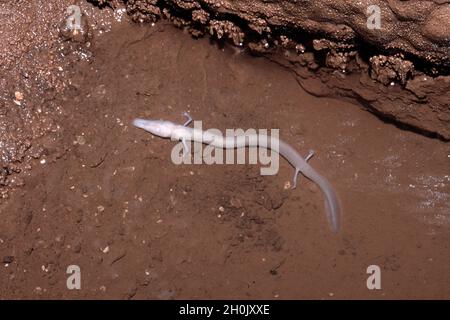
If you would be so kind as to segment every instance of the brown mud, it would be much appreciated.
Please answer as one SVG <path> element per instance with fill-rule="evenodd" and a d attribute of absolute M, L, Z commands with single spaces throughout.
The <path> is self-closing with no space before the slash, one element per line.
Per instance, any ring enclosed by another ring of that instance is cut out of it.
<path fill-rule="evenodd" d="M 9 185 L 9 196 L 0 203 L 0 260 L 0 298 L 154 298 L 158 299 L 207 298 L 293 299 L 304 298 L 449 298 L 450 182 L 449 168 L 450 152 L 449 143 L 426 137 L 384 122 L 352 102 L 311 95 L 299 85 L 297 74 L 264 57 L 256 57 L 228 46 L 221 46 L 204 38 L 196 40 L 165 22 L 141 25 L 111 19 L 108 33 L 94 35 L 86 49 L 86 41 L 68 51 L 76 54 L 81 50 L 88 58 L 65 60 L 64 90 L 51 98 L 59 112 L 51 110 L 45 114 L 60 127 L 29 142 L 42 150 L 39 156 L 19 160 L 34 169 L 6 176 L 6 181 L 18 177 L 23 180 L 20 186 Z M 305 155 L 311 148 L 317 152 L 310 164 L 329 179 L 338 192 L 343 207 L 342 228 L 338 234 L 331 233 L 326 222 L 322 196 L 316 186 L 305 178 L 300 178 L 297 190 L 284 189 L 294 170 L 282 160 L 278 175 L 262 177 L 256 165 L 174 165 L 169 158 L 174 142 L 155 138 L 129 124 L 135 117 L 163 119 L 181 122 L 185 110 L 207 128 L 280 128 L 280 137 Z M 81 266 L 82 290 L 68 290 L 66 269 L 70 265 Z M 382 290 L 367 290 L 368 265 L 379 265 L 382 272 Z M 23 80 L 6 80 L 10 100 L 13 84 L 21 85 Z M 309 92 L 322 85 L 310 78 Z"/>

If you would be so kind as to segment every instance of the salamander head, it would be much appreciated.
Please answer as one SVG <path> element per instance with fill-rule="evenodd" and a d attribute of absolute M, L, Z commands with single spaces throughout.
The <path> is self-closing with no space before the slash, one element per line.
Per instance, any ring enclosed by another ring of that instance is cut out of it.
<path fill-rule="evenodd" d="M 169 121 L 156 120 L 134 119 L 133 121 L 133 125 L 137 127 L 147 131 L 155 135 L 160 137 L 167 138 L 171 137 L 173 130 L 176 126 L 177 125 Z"/>

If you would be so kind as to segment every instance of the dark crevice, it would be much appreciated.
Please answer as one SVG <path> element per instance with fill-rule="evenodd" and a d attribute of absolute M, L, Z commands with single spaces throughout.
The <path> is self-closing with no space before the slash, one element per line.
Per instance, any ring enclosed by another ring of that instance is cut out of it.
<path fill-rule="evenodd" d="M 415 126 L 400 122 L 391 115 L 383 113 L 376 109 L 372 107 L 368 101 L 361 97 L 356 95 L 355 100 L 367 110 L 373 114 L 382 121 L 389 124 L 393 125 L 401 130 L 412 132 L 433 139 L 438 139 L 445 142 L 449 141 L 437 133 L 422 129 Z"/>

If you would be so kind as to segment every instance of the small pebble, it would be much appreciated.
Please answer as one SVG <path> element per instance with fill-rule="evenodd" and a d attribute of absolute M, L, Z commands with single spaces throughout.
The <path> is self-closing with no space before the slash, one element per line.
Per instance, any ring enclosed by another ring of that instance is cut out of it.
<path fill-rule="evenodd" d="M 15 99 L 18 101 L 22 101 L 24 97 L 23 93 L 22 93 L 18 91 L 16 91 L 15 94 Z"/>
<path fill-rule="evenodd" d="M 233 208 L 237 208 L 238 209 L 242 207 L 241 201 L 237 198 L 233 198 L 230 200 L 230 204 Z"/>
<path fill-rule="evenodd" d="M 80 145 L 84 145 L 86 142 L 86 140 L 84 136 L 77 136 L 76 139 L 76 143 Z"/>
<path fill-rule="evenodd" d="M 13 99 L 13 101 L 16 105 L 21 106 L 21 102 L 23 99 L 24 98 L 23 93 L 22 93 L 18 91 L 16 91 L 15 94 L 15 99 Z"/>
<path fill-rule="evenodd" d="M 3 263 L 5 264 L 9 264 L 13 262 L 14 261 L 14 257 L 12 256 L 4 256 L 2 260 Z"/>

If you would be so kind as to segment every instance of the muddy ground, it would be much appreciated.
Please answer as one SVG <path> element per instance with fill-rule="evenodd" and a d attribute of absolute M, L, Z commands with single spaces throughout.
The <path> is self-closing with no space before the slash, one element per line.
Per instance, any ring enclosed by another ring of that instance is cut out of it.
<path fill-rule="evenodd" d="M 331 299 L 350 298 L 450 298 L 449 254 L 450 238 L 450 149 L 448 143 L 411 132 L 382 121 L 356 104 L 336 99 L 315 97 L 302 89 L 294 73 L 263 57 L 257 57 L 228 46 L 223 47 L 205 38 L 196 40 L 165 21 L 137 26 L 125 18 L 108 20 L 108 32 L 98 32 L 74 46 L 72 40 L 64 42 L 71 58 L 62 60 L 64 89 L 49 100 L 59 109 L 45 113 L 58 129 L 44 132 L 39 138 L 29 137 L 31 146 L 23 151 L 25 156 L 14 162 L 22 170 L 8 174 L 5 181 L 21 178 L 20 185 L 7 185 L 0 207 L 1 222 L 0 229 L 0 298 L 144 298 L 161 299 L 206 298 L 294 299 L 305 298 Z M 184 110 L 208 128 L 279 128 L 281 138 L 306 155 L 311 148 L 317 152 L 310 164 L 329 179 L 338 192 L 343 208 L 342 227 L 337 235 L 330 232 L 325 218 L 322 196 L 316 185 L 302 177 L 296 190 L 284 189 L 294 170 L 283 160 L 278 175 L 261 177 L 256 165 L 174 165 L 169 158 L 174 142 L 155 138 L 129 124 L 135 117 L 165 119 L 181 123 Z M 5 106 L 12 109 L 14 93 L 24 80 L 4 75 Z M 379 265 L 382 273 L 382 290 L 367 290 L 368 265 Z M 81 270 L 81 290 L 67 290 L 68 265 L 79 265 Z M 42 151 L 33 157 L 32 146 Z M 15 111 L 8 110 L 7 117 L 14 118 Z M 89 23 L 98 21 L 94 14 Z"/>

